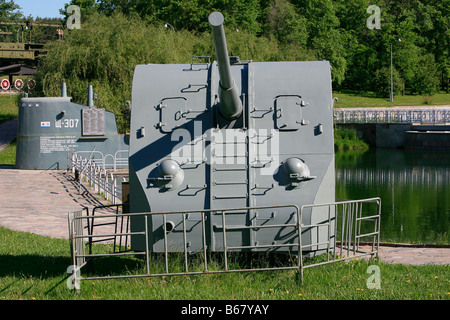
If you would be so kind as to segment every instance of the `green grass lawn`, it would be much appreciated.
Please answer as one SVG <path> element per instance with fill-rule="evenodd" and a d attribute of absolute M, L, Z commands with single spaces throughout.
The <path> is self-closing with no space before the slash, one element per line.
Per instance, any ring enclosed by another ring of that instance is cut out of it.
<path fill-rule="evenodd" d="M 354 260 L 346 263 L 337 263 L 320 267 L 311 268 L 304 271 L 304 283 L 300 286 L 294 271 L 238 273 L 111 280 L 81 281 L 82 289 L 80 295 L 68 289 L 67 282 L 69 275 L 67 271 L 71 264 L 69 241 L 64 239 L 55 239 L 14 231 L 0 227 L 0 300 L 204 300 L 390 300 L 450 300 L 449 266 L 414 266 L 385 264 L 381 261 Z M 129 258 L 104 258 L 95 261 L 95 272 L 115 272 L 122 274 L 137 269 L 142 271 L 144 267 L 141 259 Z M 383 106 L 386 102 L 377 98 L 357 96 L 351 93 L 335 94 L 340 100 L 336 107 Z M 19 97 L 0 96 L 0 122 L 17 117 Z M 370 265 L 377 265 L 380 269 L 381 289 L 369 289 L 366 282 L 369 277 L 367 270 Z M 13 165 L 15 157 L 15 142 L 0 154 L 0 165 Z M 450 104 L 450 95 L 442 94 L 432 97 L 432 104 Z M 405 97 L 402 103 L 409 105 L 419 105 L 422 98 L 414 96 L 409 98 Z M 152 261 L 151 268 L 161 268 L 161 261 Z M 182 267 L 182 261 L 175 259 L 171 267 Z M 99 251 L 108 249 L 99 245 Z M 201 268 L 201 262 L 197 262 L 196 268 Z M 401 101 L 396 96 L 395 101 Z M 82 275 L 86 272 L 83 268 Z"/>
<path fill-rule="evenodd" d="M 14 166 L 15 164 L 17 144 L 17 142 L 15 138 L 7 147 L 2 150 L 0 150 L 0 166 Z"/>
<path fill-rule="evenodd" d="M 391 103 L 388 98 L 378 98 L 374 93 L 368 92 L 340 91 L 342 92 L 334 92 L 332 96 L 338 98 L 338 102 L 334 104 L 335 108 L 361 108 L 403 106 L 421 106 L 444 105 L 450 105 L 450 94 L 442 92 L 431 96 L 414 95 L 394 96 L 394 101 Z"/>
<path fill-rule="evenodd" d="M 0 123 L 17 118 L 18 116 L 18 105 L 19 101 L 22 96 L 16 95 L 4 94 L 0 94 Z M 16 139 L 11 144 L 4 149 L 0 151 L 0 166 L 5 165 L 15 165 L 16 151 Z"/>
<path fill-rule="evenodd" d="M 15 231 L 0 227 L 0 300 L 411 300 L 450 300 L 450 291 L 449 266 L 416 266 L 385 264 L 381 261 L 357 260 L 336 263 L 304 270 L 304 283 L 299 284 L 295 271 L 274 271 L 163 277 L 81 281 L 81 290 L 79 294 L 68 288 L 67 283 L 70 275 L 66 272 L 71 264 L 69 241 L 64 239 L 56 239 Z M 117 258 L 101 258 L 94 261 L 95 274 L 103 275 L 107 273 L 130 274 L 136 269 L 142 272 L 145 266 L 141 259 L 127 257 Z M 380 289 L 368 289 L 367 282 L 369 278 L 368 266 L 378 266 L 380 273 Z M 171 269 L 183 268 L 182 259 L 174 258 L 170 265 Z M 152 259 L 150 268 L 162 268 L 161 259 Z M 202 268 L 201 258 L 193 262 L 192 268 Z M 109 246 L 97 244 L 96 250 L 107 250 Z M 86 277 L 86 271 L 83 267 L 81 275 Z M 250 263 L 240 261 L 238 256 L 235 263 Z M 214 257 L 210 268 L 214 268 Z M 269 264 L 265 259 L 259 260 Z"/>
<path fill-rule="evenodd" d="M 0 123 L 13 119 L 17 118 L 18 116 L 18 106 L 19 100 L 23 97 L 20 95 L 0 94 Z"/>

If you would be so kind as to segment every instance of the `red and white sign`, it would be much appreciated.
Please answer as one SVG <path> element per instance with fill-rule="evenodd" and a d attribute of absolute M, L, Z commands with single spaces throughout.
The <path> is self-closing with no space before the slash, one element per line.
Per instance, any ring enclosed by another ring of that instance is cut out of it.
<path fill-rule="evenodd" d="M 14 85 L 17 90 L 21 90 L 24 86 L 24 82 L 20 79 L 18 79 L 16 80 Z"/>
<path fill-rule="evenodd" d="M 36 84 L 35 80 L 31 79 L 32 80 L 29 80 L 27 85 L 29 89 L 33 89 L 36 85 Z"/>
<path fill-rule="evenodd" d="M 10 88 L 10 84 L 9 80 L 5 79 L 4 78 L 1 82 L 1 86 L 3 90 L 8 90 Z"/>

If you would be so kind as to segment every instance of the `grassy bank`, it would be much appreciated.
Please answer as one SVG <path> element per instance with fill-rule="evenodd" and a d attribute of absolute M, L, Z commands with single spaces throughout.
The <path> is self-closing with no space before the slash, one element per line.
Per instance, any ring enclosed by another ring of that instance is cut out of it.
<path fill-rule="evenodd" d="M 13 166 L 15 165 L 16 153 L 16 145 L 17 147 L 16 139 L 14 139 L 7 147 L 0 151 L 0 166 Z"/>
<path fill-rule="evenodd" d="M 304 270 L 304 284 L 299 284 L 294 271 L 238 273 L 130 279 L 82 281 L 82 289 L 80 295 L 68 289 L 67 284 L 68 275 L 66 272 L 71 263 L 69 241 L 64 239 L 55 239 L 14 231 L 0 227 L 0 300 L 186 300 L 335 300 L 339 299 L 352 300 L 450 300 L 449 285 L 449 266 L 420 266 L 392 265 L 377 261 L 353 260 L 347 263 L 338 263 Z M 95 261 L 95 270 L 98 275 L 107 272 L 127 273 L 136 268 L 144 270 L 143 260 L 129 258 L 105 258 Z M 371 289 L 367 288 L 368 267 L 376 264 L 380 269 L 381 289 Z M 173 259 L 170 268 L 183 268 L 182 259 Z M 154 258 L 151 262 L 150 268 L 162 268 L 162 261 Z M 200 259 L 192 262 L 191 268 L 202 269 L 202 263 Z M 234 263 L 250 264 L 238 257 Z M 97 245 L 96 249 L 100 251 L 105 250 L 104 245 Z M 268 260 L 260 259 L 259 262 L 268 263 Z M 276 258 L 269 263 L 277 263 Z M 81 275 L 86 275 L 84 268 Z"/>
<path fill-rule="evenodd" d="M 334 132 L 335 137 L 334 138 L 335 150 L 345 150 L 364 149 L 368 149 L 370 145 L 364 141 L 357 136 L 357 131 L 354 129 L 341 128 L 336 126 Z"/>
<path fill-rule="evenodd" d="M 20 95 L 4 94 L 0 94 L 0 123 L 17 118 L 18 116 L 18 106 L 19 100 L 23 97 Z"/>
<path fill-rule="evenodd" d="M 347 91 L 343 90 L 343 91 L 333 93 L 333 97 L 338 98 L 338 102 L 333 105 L 337 108 L 362 108 L 383 107 L 406 106 L 422 106 L 445 105 L 450 105 L 450 94 L 443 92 L 431 96 L 419 95 L 406 95 L 394 96 L 394 101 L 391 103 L 389 99 L 377 97 L 375 93 L 371 92 L 367 92 Z"/>

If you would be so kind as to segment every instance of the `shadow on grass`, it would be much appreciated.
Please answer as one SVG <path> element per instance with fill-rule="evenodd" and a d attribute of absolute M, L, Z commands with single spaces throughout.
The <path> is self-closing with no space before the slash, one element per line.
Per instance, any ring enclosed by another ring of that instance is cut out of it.
<path fill-rule="evenodd" d="M 60 256 L 50 257 L 35 255 L 0 255 L 0 293 L 6 292 L 20 287 L 25 279 L 48 280 L 49 285 L 45 290 L 45 294 L 50 294 L 57 288 L 61 286 L 65 287 L 67 280 L 71 275 L 72 267 L 72 261 L 70 257 Z M 114 258 L 103 258 L 94 260 L 95 271 L 97 276 L 103 276 L 117 274 L 122 274 L 128 270 L 137 269 L 144 263 L 136 259 L 128 258 L 112 257 Z M 86 266 L 83 270 L 83 275 L 87 275 L 92 272 Z M 30 286 L 27 290 L 20 289 L 23 296 L 33 285 L 33 282 L 29 282 Z M 9 277 L 13 279 L 8 282 L 1 280 L 1 278 Z"/>
<path fill-rule="evenodd" d="M 48 257 L 36 255 L 21 255 L 17 256 L 11 255 L 0 255 L 0 278 L 7 277 L 41 278 L 42 279 L 58 277 L 67 273 L 68 269 L 72 264 L 72 258 L 60 256 L 58 257 Z M 83 272 L 94 273 L 100 275 L 119 274 L 129 270 L 137 270 L 145 266 L 144 260 L 135 258 L 119 257 L 105 257 L 93 259 L 87 266 L 83 268 Z"/>
<path fill-rule="evenodd" d="M 236 270 L 246 270 L 264 268 L 270 268 L 291 267 L 297 265 L 297 258 L 286 254 L 264 253 L 233 252 L 227 254 L 227 265 L 229 271 Z M 84 273 L 97 276 L 142 274 L 146 274 L 146 263 L 143 256 L 129 257 L 105 257 L 93 259 L 85 268 Z M 205 263 L 203 254 L 198 253 L 188 254 L 186 260 L 183 253 L 168 253 L 167 262 L 168 273 L 182 273 L 186 272 L 186 263 L 189 272 L 205 272 Z M 162 253 L 151 253 L 149 257 L 150 274 L 166 274 L 166 266 L 165 255 Z M 208 271 L 221 271 L 225 270 L 225 259 L 223 253 L 207 253 L 207 267 Z"/>
<path fill-rule="evenodd" d="M 36 255 L 0 255 L 0 277 L 17 276 L 43 278 L 50 278 L 64 274 L 71 263 L 71 259 L 68 257 L 48 257 Z"/>
<path fill-rule="evenodd" d="M 0 114 L 0 123 L 12 120 L 17 119 L 17 114 Z"/>
<path fill-rule="evenodd" d="M 50 257 L 35 255 L 0 255 L 0 279 L 6 277 L 16 278 L 12 282 L 8 283 L 3 282 L 0 286 L 0 293 L 15 285 L 16 282 L 22 279 L 31 279 L 50 280 L 52 286 L 45 293 L 49 293 L 61 285 L 65 285 L 66 281 L 70 276 L 72 261 L 69 256 L 60 256 Z M 146 262 L 142 257 L 128 256 L 111 256 L 92 259 L 81 271 L 82 277 L 134 276 L 146 274 Z M 287 255 L 260 253 L 232 253 L 227 256 L 229 270 L 266 268 L 286 266 L 292 266 L 296 264 L 295 260 Z M 169 253 L 168 258 L 169 273 L 185 273 L 185 262 L 183 253 Z M 150 274 L 165 275 L 165 259 L 164 254 L 151 253 L 150 258 Z M 224 253 L 208 253 L 208 271 L 224 271 Z M 204 272 L 204 258 L 202 254 L 190 254 L 188 258 L 188 266 L 189 272 Z"/>

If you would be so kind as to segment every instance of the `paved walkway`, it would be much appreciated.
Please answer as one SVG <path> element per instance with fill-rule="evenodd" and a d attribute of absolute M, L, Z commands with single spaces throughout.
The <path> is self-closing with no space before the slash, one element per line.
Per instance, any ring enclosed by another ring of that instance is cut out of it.
<path fill-rule="evenodd" d="M 388 246 L 380 246 L 380 250 L 379 255 L 381 261 L 385 263 L 391 263 L 406 264 L 415 265 L 438 264 L 442 265 L 445 264 L 450 265 L 450 248 L 419 248 L 404 246 L 406 247 L 400 246 L 396 247 Z"/>
<path fill-rule="evenodd" d="M 8 169 L 0 169 L 0 225 L 13 230 L 27 232 L 57 238 L 68 238 L 68 213 L 87 207 L 91 209 L 96 206 L 110 204 L 84 187 L 79 190 L 79 184 L 73 180 L 72 172 L 60 171 L 35 171 Z"/>
<path fill-rule="evenodd" d="M 77 183 L 73 180 L 73 176 L 70 172 L 62 171 L 35 171 L 17 170 L 10 168 L 2 168 L 0 172 L 0 225 L 13 230 L 27 232 L 57 238 L 68 238 L 68 212 L 78 210 L 84 207 L 92 208 L 99 205 L 108 204 L 104 200 L 88 189 L 84 188 L 79 192 Z M 397 246 L 380 246 L 380 260 L 387 263 L 393 263 L 417 265 L 428 264 L 450 264 L 450 248 L 420 248 Z"/>

